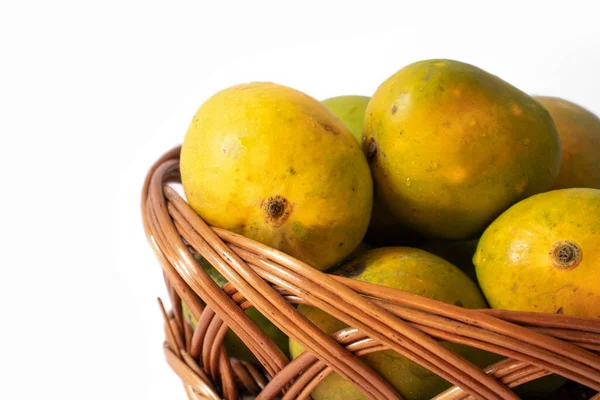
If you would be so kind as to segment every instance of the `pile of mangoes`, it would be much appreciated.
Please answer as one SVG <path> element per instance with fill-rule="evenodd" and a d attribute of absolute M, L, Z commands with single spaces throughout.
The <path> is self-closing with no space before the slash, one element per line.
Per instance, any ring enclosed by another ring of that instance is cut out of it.
<path fill-rule="evenodd" d="M 210 225 L 236 232 L 282 251 L 322 271 L 398 289 L 468 308 L 488 307 L 600 318 L 600 119 L 587 110 L 565 100 L 552 97 L 532 97 L 499 78 L 475 66 L 454 60 L 424 60 L 408 65 L 383 82 L 371 96 L 339 96 L 321 102 L 297 90 L 271 83 L 252 83 L 230 87 L 212 96 L 197 110 L 183 143 L 181 154 L 181 179 L 189 205 Z M 407 399 L 428 399 L 448 387 L 448 382 L 391 350 L 362 356 Z M 365 396 L 335 373 L 331 374 L 312 392 L 313 399 L 361 399 Z M 287 355 L 298 357 L 303 346 L 286 336 L 252 307 L 247 311 Z M 343 328 L 344 324 L 316 308 L 301 305 L 298 310 L 327 334 Z M 481 367 L 497 361 L 498 356 L 464 346 L 442 343 Z M 525 385 L 519 394 L 545 396 L 565 381 L 551 376 L 533 385 Z M 226 339 L 231 355 L 250 360 L 253 356 L 232 333 Z M 224 280 L 200 258 L 200 263 L 222 285 Z"/>

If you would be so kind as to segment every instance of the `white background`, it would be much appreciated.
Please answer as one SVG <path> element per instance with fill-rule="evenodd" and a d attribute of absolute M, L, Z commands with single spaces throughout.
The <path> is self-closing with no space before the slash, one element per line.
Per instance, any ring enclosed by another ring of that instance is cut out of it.
<path fill-rule="evenodd" d="M 140 214 L 140 191 L 145 172 L 155 159 L 182 140 L 192 116 L 201 103 L 217 90 L 242 82 L 268 80 L 292 86 L 320 99 L 341 94 L 372 94 L 380 82 L 409 62 L 427 58 L 452 58 L 476 64 L 530 93 L 562 96 L 600 113 L 600 26 L 594 2 L 506 1 L 490 2 L 430 1 L 294 2 L 218 1 L 15 1 L 0 2 L 0 170 L 2 175 L 0 259 L 0 399 L 185 399 L 181 385 L 162 358 L 162 324 L 155 297 L 165 296 L 160 269 L 144 237 Z"/>

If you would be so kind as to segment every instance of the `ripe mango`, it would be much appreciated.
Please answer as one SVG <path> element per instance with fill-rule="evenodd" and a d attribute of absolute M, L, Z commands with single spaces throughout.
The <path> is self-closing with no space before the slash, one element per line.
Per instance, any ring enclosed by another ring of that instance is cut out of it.
<path fill-rule="evenodd" d="M 331 273 L 405 291 L 468 308 L 480 308 L 487 306 L 478 288 L 462 271 L 443 259 L 422 250 L 405 247 L 389 247 L 371 250 Z M 449 383 L 423 367 L 391 350 L 385 350 L 360 357 L 397 389 L 406 400 L 429 399 L 449 387 Z M 333 372 L 319 384 L 311 394 L 313 400 L 353 400 L 366 398 L 357 388 Z M 331 334 L 345 327 L 344 323 L 315 307 L 300 305 L 298 310 L 324 332 Z M 482 368 L 499 360 L 500 356 L 469 347 L 448 342 L 441 342 L 444 346 L 456 352 Z M 290 355 L 294 358 L 302 353 L 304 347 L 290 338 Z"/>
<path fill-rule="evenodd" d="M 181 174 L 184 191 L 191 207 L 211 225 L 235 232 L 285 252 L 321 270 L 325 269 L 344 259 L 359 245 L 366 231 L 371 214 L 373 190 L 369 167 L 359 145 L 348 129 L 322 103 L 297 90 L 271 83 L 252 83 L 231 87 L 216 94 L 204 103 L 196 113 L 183 142 L 181 153 Z"/>
<path fill-rule="evenodd" d="M 369 102 L 364 123 L 364 150 L 370 163 L 378 196 L 401 222 L 427 236 L 449 239 L 472 239 L 482 232 L 492 220 L 511 205 L 524 198 L 550 189 L 558 176 L 561 159 L 560 139 L 549 113 L 530 96 L 497 77 L 474 66 L 453 60 L 425 60 L 406 66 L 381 84 Z"/>
<path fill-rule="evenodd" d="M 563 150 L 562 163 L 558 178 L 554 185 L 554 189 L 582 187 L 600 189 L 600 118 L 589 111 L 571 102 L 560 98 L 537 96 L 533 97 L 548 110 L 555 123 L 560 136 Z"/>
<path fill-rule="evenodd" d="M 533 196 L 513 206 L 491 224 L 480 239 L 474 259 L 479 284 L 491 307 L 501 309 L 565 314 L 579 317 L 600 318 L 600 190 L 586 188 L 557 190 Z"/>

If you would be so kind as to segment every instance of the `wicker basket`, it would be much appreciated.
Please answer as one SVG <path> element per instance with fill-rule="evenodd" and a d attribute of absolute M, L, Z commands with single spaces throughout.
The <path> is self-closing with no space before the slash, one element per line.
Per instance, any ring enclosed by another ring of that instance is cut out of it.
<path fill-rule="evenodd" d="M 486 310 L 469 310 L 400 291 L 323 273 L 281 252 L 226 230 L 209 227 L 188 205 L 171 185 L 179 181 L 179 148 L 175 148 L 158 160 L 148 173 L 143 189 L 142 210 L 147 237 L 162 266 L 173 309 L 168 314 L 160 302 L 165 321 L 166 341 L 164 346 L 167 362 L 182 380 L 189 399 L 236 399 L 240 398 L 273 399 L 306 399 L 317 384 L 332 371 L 339 373 L 372 399 L 401 399 L 400 395 L 383 379 L 356 356 L 390 348 L 417 362 L 455 385 L 435 399 L 510 399 L 519 398 L 509 389 L 553 372 L 596 391 L 600 391 L 600 320 L 576 318 L 562 315 Z M 266 316 L 287 335 L 301 342 L 308 351 L 290 362 L 256 324 L 249 319 L 243 310 L 252 306 Z M 507 357 L 503 361 L 481 370 L 440 345 L 435 339 L 442 339 L 486 350 Z M 303 303 L 318 307 L 351 326 L 330 336 L 324 334 L 296 311 L 294 304 Z M 228 357 L 222 341 L 229 327 L 239 336 L 261 363 L 253 364 Z M 220 289 L 194 259 L 193 252 L 198 252 L 230 282 Z M 194 330 L 184 318 L 181 305 L 183 299 L 199 322 Z"/>

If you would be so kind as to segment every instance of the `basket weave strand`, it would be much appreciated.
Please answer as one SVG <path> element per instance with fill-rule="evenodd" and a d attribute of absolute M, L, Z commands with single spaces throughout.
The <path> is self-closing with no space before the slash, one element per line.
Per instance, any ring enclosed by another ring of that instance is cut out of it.
<path fill-rule="evenodd" d="M 168 363 L 181 378 L 189 399 L 237 399 L 241 393 L 261 399 L 284 398 L 307 398 L 316 385 L 332 372 L 339 373 L 371 399 L 401 399 L 400 395 L 380 376 L 360 360 L 358 356 L 385 349 L 391 349 L 417 362 L 455 385 L 436 399 L 516 399 L 510 388 L 551 373 L 556 373 L 596 390 L 600 390 L 600 321 L 559 315 L 488 310 L 469 310 L 396 290 L 323 273 L 281 252 L 226 230 L 209 227 L 189 206 L 171 185 L 180 181 L 178 166 L 179 148 L 175 148 L 158 160 L 148 173 L 143 187 L 142 210 L 146 235 L 162 267 L 173 310 L 164 314 L 166 337 L 165 352 Z M 302 343 L 306 351 L 291 363 L 264 332 L 245 314 L 244 309 L 252 306 L 266 316 L 287 335 Z M 494 352 L 508 358 L 482 371 L 439 344 L 436 339 L 449 340 Z M 330 336 L 326 335 L 300 315 L 293 305 L 299 303 L 316 306 L 350 326 Z M 234 331 L 256 357 L 260 367 L 228 357 L 223 340 L 228 328 Z M 228 281 L 223 289 L 219 288 L 195 260 L 192 252 L 197 252 L 215 267 Z M 182 300 L 188 305 L 192 314 L 199 322 L 194 330 L 184 318 L 181 309 Z"/>

